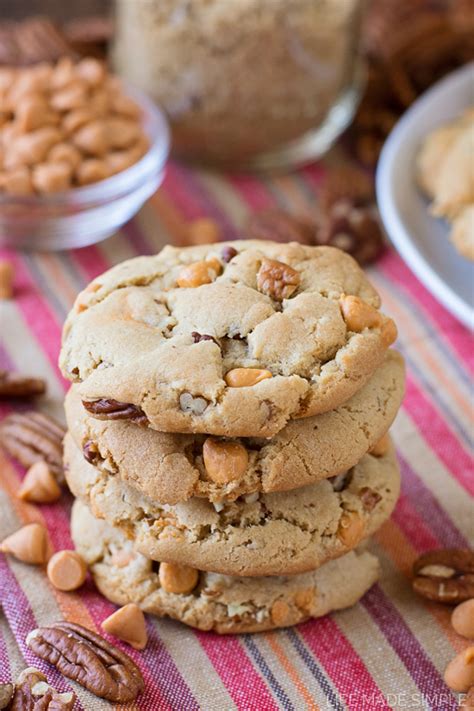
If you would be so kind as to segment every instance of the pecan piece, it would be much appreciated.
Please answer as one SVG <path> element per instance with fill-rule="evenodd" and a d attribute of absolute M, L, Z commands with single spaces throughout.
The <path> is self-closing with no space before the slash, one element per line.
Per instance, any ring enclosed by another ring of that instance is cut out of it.
<path fill-rule="evenodd" d="M 374 261 L 380 254 L 384 246 L 383 232 L 374 207 L 366 206 L 358 206 L 356 202 L 348 198 L 338 200 L 331 206 L 316 235 L 317 244 L 336 247 L 346 252 L 352 256 L 362 265 Z"/>
<path fill-rule="evenodd" d="M 414 579 L 412 583 L 414 591 L 430 600 L 453 605 L 474 597 L 474 552 L 469 550 L 447 549 L 445 550 L 434 550 L 420 556 L 415 562 L 413 568 Z"/>
<path fill-rule="evenodd" d="M 219 342 L 212 336 L 207 334 L 201 334 L 195 331 L 194 330 L 191 334 L 191 335 L 195 344 L 200 342 L 203 341 L 213 341 L 216 345 L 220 346 Z"/>
<path fill-rule="evenodd" d="M 227 263 L 231 261 L 238 253 L 236 249 L 231 246 L 225 246 L 221 251 L 221 258 L 224 263 Z"/>
<path fill-rule="evenodd" d="M 0 711 L 8 708 L 13 696 L 15 689 L 13 684 L 9 683 L 0 683 Z"/>
<path fill-rule="evenodd" d="M 34 463 L 45 460 L 60 484 L 64 481 L 64 476 L 62 460 L 62 443 L 65 433 L 65 429 L 50 417 L 44 414 L 31 411 L 24 413 L 14 413 L 6 417 L 0 424 L 0 446 L 24 466 L 30 468 Z"/>
<path fill-rule="evenodd" d="M 296 290 L 300 283 L 300 276 L 298 272 L 289 265 L 276 260 L 264 259 L 257 274 L 257 286 L 259 291 L 278 301 L 289 298 Z"/>
<path fill-rule="evenodd" d="M 0 370 L 0 400 L 5 399 L 22 398 L 29 398 L 44 394 L 46 390 L 46 383 L 44 379 L 24 376 L 4 370 Z"/>
<path fill-rule="evenodd" d="M 363 507 L 365 511 L 370 512 L 374 509 L 377 504 L 381 501 L 382 497 L 379 493 L 368 487 L 363 487 L 359 492 Z"/>
<path fill-rule="evenodd" d="M 9 706 L 4 707 L 0 705 L 0 708 L 5 708 L 9 711 L 72 711 L 75 700 L 75 696 L 72 692 L 58 693 L 48 684 L 46 676 L 34 667 L 31 667 L 24 670 L 17 679 L 15 686 L 11 685 L 13 692 Z"/>
<path fill-rule="evenodd" d="M 134 700 L 144 690 L 144 682 L 140 671 L 130 657 L 95 633 L 77 624 L 66 622 L 59 622 L 52 625 L 34 630 L 27 637 L 26 644 L 37 656 L 53 665 L 65 676 L 75 681 L 99 697 L 117 703 L 126 703 Z"/>
<path fill-rule="evenodd" d="M 302 218 L 296 217 L 282 210 L 274 208 L 251 214 L 244 229 L 246 238 L 250 239 L 267 240 L 281 242 L 290 242 L 294 241 L 306 244 L 311 244 L 313 240 L 314 230 L 314 226 Z"/>
<path fill-rule="evenodd" d="M 123 419 L 130 420 L 138 424 L 143 425 L 148 424 L 148 420 L 143 410 L 133 404 L 120 402 L 113 399 L 105 399 L 101 398 L 93 401 L 82 401 L 84 408 L 92 415 L 100 419 L 123 420 Z"/>

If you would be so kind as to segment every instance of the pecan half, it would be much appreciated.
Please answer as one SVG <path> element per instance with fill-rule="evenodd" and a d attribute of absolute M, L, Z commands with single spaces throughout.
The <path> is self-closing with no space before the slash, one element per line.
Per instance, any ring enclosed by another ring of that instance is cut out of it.
<path fill-rule="evenodd" d="M 289 242 L 294 241 L 306 244 L 311 244 L 313 240 L 314 230 L 314 226 L 302 218 L 296 217 L 282 210 L 276 208 L 254 213 L 250 215 L 244 228 L 246 238 L 251 239 L 268 240 L 280 242 Z"/>
<path fill-rule="evenodd" d="M 0 370 L 0 399 L 29 398 L 44 394 L 46 390 L 46 383 L 44 379 L 24 376 L 4 370 Z"/>
<path fill-rule="evenodd" d="M 276 260 L 264 259 L 257 274 L 257 286 L 259 291 L 278 301 L 289 298 L 296 290 L 300 283 L 300 276 L 298 272 L 289 265 Z"/>
<path fill-rule="evenodd" d="M 143 425 L 148 424 L 148 420 L 144 412 L 138 407 L 132 404 L 120 402 L 112 399 L 105 399 L 101 398 L 93 401 L 82 401 L 84 408 L 92 415 L 100 419 L 123 420 L 123 419 L 130 420 L 138 424 Z"/>
<path fill-rule="evenodd" d="M 44 414 L 31 411 L 24 413 L 14 413 L 6 417 L 0 424 L 0 446 L 24 466 L 28 468 L 38 461 L 46 461 L 60 484 L 64 481 L 62 458 L 62 443 L 65 433 L 65 429 L 50 417 Z"/>
<path fill-rule="evenodd" d="M 34 667 L 31 667 L 24 670 L 17 679 L 15 686 L 11 685 L 13 692 L 10 701 L 10 705 L 4 707 L 0 705 L 0 708 L 5 708 L 9 711 L 72 711 L 75 701 L 75 696 L 72 692 L 58 693 L 48 684 L 46 676 Z"/>
<path fill-rule="evenodd" d="M 117 703 L 126 703 L 134 700 L 144 690 L 144 682 L 140 671 L 130 657 L 95 633 L 77 624 L 65 622 L 59 622 L 49 626 L 36 629 L 29 634 L 25 643 L 37 656 L 53 665 L 65 676 L 75 681 L 99 697 Z"/>
<path fill-rule="evenodd" d="M 474 597 L 474 552 L 469 550 L 448 549 L 431 551 L 419 557 L 415 562 L 413 568 L 414 578 L 412 583 L 414 591 L 430 600 L 453 605 Z"/>

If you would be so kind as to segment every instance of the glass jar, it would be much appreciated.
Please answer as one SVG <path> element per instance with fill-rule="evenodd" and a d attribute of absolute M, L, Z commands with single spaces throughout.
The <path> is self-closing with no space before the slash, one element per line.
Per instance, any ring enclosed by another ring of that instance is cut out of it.
<path fill-rule="evenodd" d="M 116 0 L 116 32 L 113 56 L 115 67 L 126 79 L 149 93 L 167 113 L 172 127 L 174 152 L 180 156 L 203 163 L 236 167 L 272 168 L 301 164 L 322 155 L 350 122 L 357 104 L 363 72 L 358 51 L 364 0 Z"/>

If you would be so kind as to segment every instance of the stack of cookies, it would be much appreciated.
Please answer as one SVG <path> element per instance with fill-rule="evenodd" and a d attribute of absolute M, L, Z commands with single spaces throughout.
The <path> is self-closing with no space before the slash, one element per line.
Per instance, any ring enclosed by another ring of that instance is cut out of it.
<path fill-rule="evenodd" d="M 223 633 L 256 631 L 286 626 L 354 604 L 378 578 L 378 560 L 363 548 L 366 541 L 390 515 L 399 494 L 400 478 L 395 455 L 387 433 L 402 400 L 405 372 L 401 356 L 388 348 L 396 338 L 396 325 L 379 311 L 380 299 L 353 258 L 336 249 L 259 241 L 242 241 L 187 248 L 166 247 L 159 255 L 126 261 L 96 279 L 79 295 L 65 325 L 61 361 L 62 372 L 74 383 L 66 398 L 68 433 L 64 444 L 67 481 L 77 499 L 72 514 L 72 536 L 104 596 L 121 605 L 133 602 L 149 613 L 173 617 L 197 628 Z"/>

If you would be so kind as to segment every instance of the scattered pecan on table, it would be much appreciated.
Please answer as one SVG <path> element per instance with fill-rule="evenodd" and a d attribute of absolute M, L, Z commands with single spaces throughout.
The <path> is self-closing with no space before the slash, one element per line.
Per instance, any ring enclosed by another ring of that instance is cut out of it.
<path fill-rule="evenodd" d="M 0 446 L 11 456 L 27 468 L 40 461 L 46 461 L 59 483 L 63 483 L 64 477 L 62 458 L 63 450 L 62 443 L 65 433 L 65 429 L 50 417 L 44 414 L 31 411 L 24 413 L 13 413 L 0 422 Z"/>
<path fill-rule="evenodd" d="M 0 400 L 5 399 L 20 399 L 29 398 L 46 393 L 46 383 L 43 379 L 39 378 L 25 376 L 5 370 L 0 370 Z"/>
<path fill-rule="evenodd" d="M 75 681 L 99 697 L 115 703 L 127 703 L 134 700 L 144 689 L 144 682 L 141 672 L 130 657 L 95 633 L 77 624 L 65 622 L 60 622 L 31 631 L 27 637 L 26 644 L 37 656 L 53 665 L 65 676 Z"/>
<path fill-rule="evenodd" d="M 474 551 L 455 549 L 443 549 L 428 552 L 420 556 L 415 562 L 413 568 L 414 579 L 412 583 L 414 591 L 430 600 L 451 605 L 457 604 L 474 597 Z"/>

